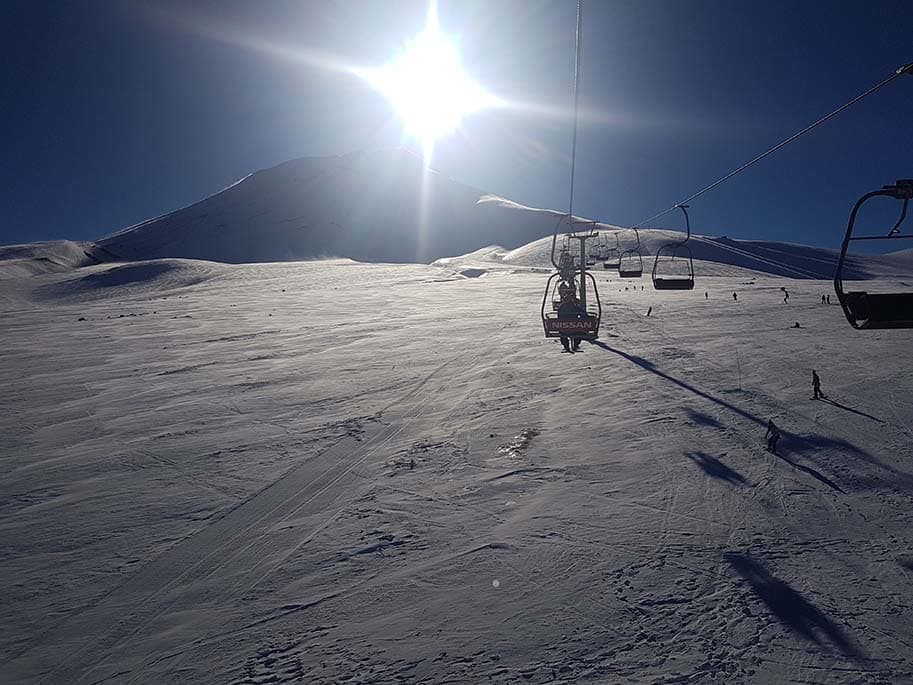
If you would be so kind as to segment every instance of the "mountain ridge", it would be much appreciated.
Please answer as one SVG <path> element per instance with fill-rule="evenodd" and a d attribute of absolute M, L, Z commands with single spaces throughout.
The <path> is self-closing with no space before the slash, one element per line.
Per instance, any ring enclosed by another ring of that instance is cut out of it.
<path fill-rule="evenodd" d="M 424 166 L 423 160 L 405 148 L 353 152 L 342 155 L 299 158 L 253 172 L 197 202 L 132 225 L 93 241 L 53 241 L 0 248 L 0 277 L 46 273 L 111 261 L 133 262 L 160 259 L 191 259 L 229 263 L 250 263 L 344 257 L 359 261 L 425 263 L 441 260 L 479 261 L 478 251 L 491 248 L 484 261 L 522 267 L 549 268 L 552 233 L 567 217 L 556 210 L 530 207 L 459 182 Z M 837 260 L 837 250 L 759 240 L 742 240 L 693 234 L 690 245 L 696 261 L 726 266 L 702 268 L 707 275 L 732 274 L 728 267 L 792 278 L 831 279 Z M 892 255 L 853 256 L 847 261 L 846 278 L 862 279 L 902 273 L 910 267 L 913 249 Z M 657 249 L 665 243 L 682 240 L 682 233 L 653 227 L 637 233 L 647 272 Z M 636 246 L 635 232 L 604 222 L 593 222 L 594 229 L 614 234 L 620 249 Z"/>

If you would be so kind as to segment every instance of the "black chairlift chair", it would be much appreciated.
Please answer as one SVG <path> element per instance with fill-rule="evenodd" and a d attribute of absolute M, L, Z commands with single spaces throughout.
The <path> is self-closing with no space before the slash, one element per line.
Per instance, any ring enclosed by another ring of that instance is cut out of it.
<path fill-rule="evenodd" d="M 619 245 L 617 232 L 616 230 L 613 234 L 616 244 L 614 248 L 608 247 L 608 242 L 606 245 L 606 255 L 603 264 L 603 269 L 618 269 L 620 260 L 620 247 Z M 605 241 L 608 241 L 607 236 Z"/>
<path fill-rule="evenodd" d="M 604 231 L 599 233 L 599 237 L 597 240 L 595 252 L 595 258 L 597 262 L 604 262 L 608 254 L 608 245 L 607 232 Z"/>
<path fill-rule="evenodd" d="M 902 179 L 891 185 L 886 185 L 880 190 L 867 193 L 857 201 L 851 212 L 834 278 L 835 291 L 848 322 L 856 329 L 884 329 L 913 328 L 913 292 L 895 293 L 874 293 L 863 291 L 844 292 L 843 271 L 849 245 L 851 241 L 871 240 L 891 240 L 902 239 L 913 240 L 913 234 L 904 234 L 900 232 L 900 227 L 906 217 L 909 203 L 913 196 L 913 179 Z M 886 236 L 852 236 L 859 208 L 868 200 L 879 195 L 903 201 L 900 216 Z"/>
<path fill-rule="evenodd" d="M 597 221 L 592 221 L 592 227 L 590 230 L 590 234 L 596 236 L 596 244 L 594 244 L 593 249 L 587 253 L 586 259 L 586 263 L 589 268 L 595 266 L 598 255 L 598 245 L 599 235 L 596 229 Z"/>
<path fill-rule="evenodd" d="M 588 297 L 586 311 L 578 311 L 571 313 L 564 312 L 559 309 L 560 301 L 558 286 L 563 279 L 561 273 L 552 274 L 548 281 L 542 303 L 541 314 L 545 334 L 547 338 L 556 338 L 563 335 L 591 340 L 598 338 L 602 310 L 595 278 L 587 271 L 590 286 L 587 290 L 592 299 Z M 578 283 L 579 275 L 573 279 Z"/>
<path fill-rule="evenodd" d="M 690 222 L 687 211 L 688 205 L 676 205 L 683 211 L 686 221 L 686 236 L 684 240 L 663 245 L 657 250 L 652 271 L 653 286 L 657 290 L 692 290 L 694 286 L 694 274 L 692 254 L 687 244 L 690 239 Z M 672 270 L 678 267 L 678 271 Z"/>
<path fill-rule="evenodd" d="M 640 278 L 643 273 L 643 263 L 640 251 L 639 231 L 634 227 L 636 242 L 633 247 L 621 253 L 618 264 L 619 274 L 620 278 Z"/>

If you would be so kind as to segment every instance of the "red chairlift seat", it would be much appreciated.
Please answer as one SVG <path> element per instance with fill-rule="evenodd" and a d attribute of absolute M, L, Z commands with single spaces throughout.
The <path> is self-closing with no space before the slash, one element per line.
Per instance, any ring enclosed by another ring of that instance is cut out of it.
<path fill-rule="evenodd" d="M 551 275 L 548 281 L 542 304 L 541 315 L 545 336 L 549 338 L 559 337 L 563 335 L 587 339 L 597 339 L 598 335 L 602 310 L 595 278 L 590 273 L 586 274 L 590 284 L 588 292 L 592 293 L 592 299 L 587 302 L 588 311 L 571 310 L 567 308 L 560 308 L 560 300 L 558 296 L 559 272 Z M 551 299 L 551 307 L 547 306 Z M 547 307 L 551 310 L 546 312 Z"/>

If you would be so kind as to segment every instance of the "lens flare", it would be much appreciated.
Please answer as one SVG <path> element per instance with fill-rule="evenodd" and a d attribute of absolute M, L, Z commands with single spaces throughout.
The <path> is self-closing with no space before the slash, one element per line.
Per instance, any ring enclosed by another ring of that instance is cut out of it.
<path fill-rule="evenodd" d="M 456 46 L 440 32 L 436 5 L 433 1 L 429 7 L 424 31 L 389 63 L 379 68 L 369 69 L 358 69 L 356 73 L 389 99 L 402 121 L 407 133 L 420 141 L 424 150 L 425 162 L 429 161 L 436 141 L 459 127 L 464 116 L 488 107 L 501 106 L 503 102 L 474 81 L 463 69 Z"/>

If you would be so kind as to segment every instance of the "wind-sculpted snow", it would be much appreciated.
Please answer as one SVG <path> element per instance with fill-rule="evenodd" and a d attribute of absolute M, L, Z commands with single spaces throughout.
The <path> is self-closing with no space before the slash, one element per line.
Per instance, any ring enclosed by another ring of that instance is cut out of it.
<path fill-rule="evenodd" d="M 49 241 L 20 245 L 0 246 L 0 279 L 13 278 L 66 271 L 83 266 L 109 261 L 111 257 L 92 243 L 72 241 Z"/>
<path fill-rule="evenodd" d="M 129 293 L 149 292 L 162 293 L 171 289 L 184 288 L 202 283 L 225 271 L 225 266 L 218 263 L 169 259 L 109 265 L 97 268 L 79 270 L 64 278 L 35 289 L 36 295 L 45 298 L 78 301 L 108 297 L 106 291 L 114 289 L 119 296 Z"/>
<path fill-rule="evenodd" d="M 695 263 L 695 274 L 707 277 L 748 277 L 765 275 L 801 279 L 833 279 L 839 256 L 839 251 L 794 244 L 763 241 L 734 240 L 724 237 L 692 236 L 688 246 Z M 489 246 L 461 256 L 439 259 L 436 264 L 460 264 L 491 263 L 509 266 L 551 270 L 552 236 L 546 236 L 521 247 L 510 250 L 500 246 Z M 849 280 L 877 278 L 903 278 L 913 276 L 913 261 L 901 255 L 848 255 L 843 277 Z M 645 273 L 650 273 L 656 253 L 661 247 L 683 241 L 684 233 L 659 229 L 643 229 L 638 231 L 640 249 Z M 619 252 L 634 248 L 639 244 L 633 231 L 597 223 L 596 230 L 613 236 L 610 246 L 616 245 L 614 235 L 618 236 Z M 604 272 L 600 262 L 593 267 L 597 274 Z M 564 242 L 564 234 L 559 234 L 558 250 Z M 595 243 L 589 241 L 588 252 Z"/>
<path fill-rule="evenodd" d="M 543 337 L 539 312 L 546 275 L 519 264 L 542 246 L 524 252 L 494 247 L 437 266 L 366 264 L 343 260 L 234 265 L 178 259 L 97 265 L 0 281 L 0 461 L 0 682 L 6 683 L 616 683 L 903 683 L 913 671 L 909 627 L 913 622 L 913 403 L 909 396 L 913 355 L 910 331 L 852 332 L 837 306 L 820 303 L 831 283 L 804 278 L 728 276 L 699 276 L 694 292 L 655 292 L 647 279 L 599 281 L 604 317 L 600 340 L 571 355 Z M 775 245 L 734 246 L 793 269 L 810 269 L 818 254 L 800 251 L 808 262 L 772 254 Z M 771 418 L 783 433 L 775 454 L 764 449 L 764 432 Z M 812 368 L 817 369 L 826 399 L 810 400 Z"/>

